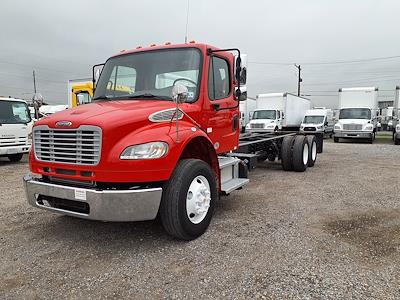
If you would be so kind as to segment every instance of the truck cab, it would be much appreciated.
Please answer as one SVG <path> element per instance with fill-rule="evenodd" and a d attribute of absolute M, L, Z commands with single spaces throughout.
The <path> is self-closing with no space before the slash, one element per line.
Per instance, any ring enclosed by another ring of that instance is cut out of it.
<path fill-rule="evenodd" d="M 281 123 L 283 115 L 283 111 L 272 109 L 264 110 L 266 109 L 258 109 L 253 112 L 251 120 L 246 126 L 246 130 L 250 132 L 252 131 L 263 132 L 272 132 L 277 131 L 282 129 L 282 125 Z"/>
<path fill-rule="evenodd" d="M 32 141 L 32 136 L 31 132 L 33 123 L 28 105 L 24 100 L 11 98 L 0 98 L 0 157 L 6 157 L 13 162 L 20 161 L 22 158 L 24 153 L 28 153 L 31 147 Z"/>
<path fill-rule="evenodd" d="M 28 202 L 35 207 L 81 218 L 108 221 L 131 221 L 152 220 L 159 214 L 166 231 L 178 239 L 190 240 L 200 235 L 208 228 L 218 196 L 224 191 L 231 191 L 247 183 L 249 179 L 239 178 L 237 159 L 227 157 L 220 160 L 220 156 L 237 149 L 239 141 L 239 100 L 245 100 L 245 94 L 240 93 L 243 86 L 242 66 L 238 49 L 219 49 L 205 44 L 187 43 L 189 44 L 152 46 L 121 52 L 107 60 L 96 83 L 93 99 L 91 103 L 53 114 L 35 123 L 33 130 L 34 147 L 30 154 L 30 172 L 24 179 Z"/>

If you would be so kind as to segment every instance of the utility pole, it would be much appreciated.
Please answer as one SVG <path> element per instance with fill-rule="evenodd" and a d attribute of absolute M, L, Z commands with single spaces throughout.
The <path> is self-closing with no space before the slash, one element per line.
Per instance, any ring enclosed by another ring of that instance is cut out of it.
<path fill-rule="evenodd" d="M 295 64 L 295 66 L 298 70 L 298 96 L 300 96 L 300 91 L 301 87 L 300 86 L 302 81 L 301 74 L 301 65 L 299 65 Z"/>
<path fill-rule="evenodd" d="M 34 93 L 35 95 L 37 91 L 36 88 L 36 83 L 35 70 L 33 70 L 33 81 L 34 89 Z"/>

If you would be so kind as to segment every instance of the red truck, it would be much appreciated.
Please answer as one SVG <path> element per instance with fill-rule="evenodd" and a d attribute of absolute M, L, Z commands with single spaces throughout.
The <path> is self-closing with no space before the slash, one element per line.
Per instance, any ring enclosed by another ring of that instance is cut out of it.
<path fill-rule="evenodd" d="M 284 170 L 302 171 L 315 163 L 317 152 L 322 152 L 322 141 L 314 136 L 305 136 L 288 132 L 240 136 L 239 102 L 246 99 L 245 87 L 246 69 L 242 66 L 239 49 L 218 49 L 206 44 L 188 43 L 190 44 L 153 46 L 122 52 L 108 59 L 104 65 L 98 78 L 93 70 L 93 79 L 96 87 L 92 103 L 54 114 L 35 123 L 33 130 L 33 145 L 29 158 L 30 172 L 23 178 L 28 201 L 33 206 L 67 215 L 88 219 L 106 221 L 136 221 L 151 220 L 159 216 L 166 231 L 174 237 L 185 240 L 191 240 L 203 234 L 209 226 L 215 205 L 220 196 L 241 188 L 248 182 L 248 169 L 253 167 L 257 159 L 281 159 Z M 130 92 L 114 88 L 120 85 L 130 87 Z"/>

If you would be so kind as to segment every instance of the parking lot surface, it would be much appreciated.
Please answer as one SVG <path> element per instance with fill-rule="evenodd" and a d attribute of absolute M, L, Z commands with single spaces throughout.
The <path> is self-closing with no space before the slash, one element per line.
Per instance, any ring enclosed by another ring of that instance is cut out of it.
<path fill-rule="evenodd" d="M 10 163 L 0 158 L 0 251 L 1 255 L 0 274 L 0 298 L 60 298 L 83 299 L 87 298 L 188 299 L 226 298 L 231 299 L 400 299 L 400 146 L 394 146 L 388 138 L 382 138 L 372 145 L 350 141 L 338 144 L 328 141 L 315 166 L 302 173 L 284 172 L 278 163 L 265 163 L 250 173 L 250 183 L 242 190 L 221 198 L 210 227 L 206 234 L 191 242 L 177 241 L 166 235 L 159 222 L 123 223 L 108 223 L 89 221 L 58 215 L 30 207 L 25 200 L 21 178 L 28 168 L 27 159 L 19 163 Z"/>

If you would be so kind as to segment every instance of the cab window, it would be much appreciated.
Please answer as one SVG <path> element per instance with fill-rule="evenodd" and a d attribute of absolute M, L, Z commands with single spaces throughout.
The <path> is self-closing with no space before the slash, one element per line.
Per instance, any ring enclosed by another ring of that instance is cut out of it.
<path fill-rule="evenodd" d="M 214 56 L 213 56 L 210 61 L 209 73 L 208 80 L 208 95 L 210 100 L 216 100 L 226 98 L 230 93 L 230 88 L 231 86 L 229 69 L 228 62 L 224 59 Z"/>

